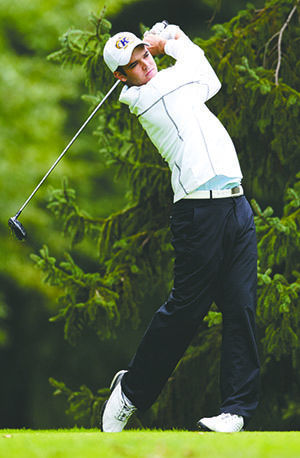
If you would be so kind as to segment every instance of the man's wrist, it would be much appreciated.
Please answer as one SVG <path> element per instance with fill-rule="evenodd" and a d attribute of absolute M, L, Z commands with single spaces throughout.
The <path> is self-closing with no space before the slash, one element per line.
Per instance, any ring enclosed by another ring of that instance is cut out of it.
<path fill-rule="evenodd" d="M 165 47 L 167 40 L 157 35 L 150 34 L 148 34 L 144 36 L 145 43 L 149 44 L 148 45 L 148 49 L 150 53 L 154 56 L 165 53 Z"/>

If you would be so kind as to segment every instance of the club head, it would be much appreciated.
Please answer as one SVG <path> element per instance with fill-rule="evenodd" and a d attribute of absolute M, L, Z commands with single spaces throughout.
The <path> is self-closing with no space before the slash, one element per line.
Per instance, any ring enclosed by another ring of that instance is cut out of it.
<path fill-rule="evenodd" d="M 22 225 L 17 219 L 16 217 L 12 217 L 8 220 L 8 224 L 12 232 L 16 237 L 16 238 L 20 240 L 24 240 L 26 237 L 27 236 L 26 231 Z"/>

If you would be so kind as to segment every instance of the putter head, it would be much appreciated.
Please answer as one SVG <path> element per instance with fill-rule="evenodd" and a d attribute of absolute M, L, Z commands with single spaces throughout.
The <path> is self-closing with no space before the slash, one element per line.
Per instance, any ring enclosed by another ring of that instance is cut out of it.
<path fill-rule="evenodd" d="M 22 225 L 17 219 L 15 216 L 13 217 L 12 217 L 8 220 L 8 224 L 12 232 L 16 237 L 16 238 L 20 240 L 24 240 L 26 237 L 27 236 L 26 231 Z"/>

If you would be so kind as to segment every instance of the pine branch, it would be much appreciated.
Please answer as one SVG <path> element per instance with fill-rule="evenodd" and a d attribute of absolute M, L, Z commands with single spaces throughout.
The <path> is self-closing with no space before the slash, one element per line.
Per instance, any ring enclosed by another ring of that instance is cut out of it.
<path fill-rule="evenodd" d="M 213 13 L 209 20 L 207 22 L 209 27 L 211 27 L 212 24 L 216 16 L 216 15 L 220 10 L 222 4 L 222 0 L 216 0 L 216 1 Z"/>
<path fill-rule="evenodd" d="M 268 281 L 261 281 L 259 288 L 259 297 L 257 309 L 258 324 L 265 329 L 265 336 L 262 341 L 266 355 L 272 355 L 275 359 L 279 361 L 283 355 L 289 354 L 292 349 L 296 349 L 298 345 L 299 339 L 297 334 L 300 321 L 299 303 L 300 295 L 300 284 L 296 282 L 289 284 L 283 275 L 275 274 L 272 280 L 269 276 Z M 266 272 L 263 276 L 267 277 Z"/>
<path fill-rule="evenodd" d="M 110 395 L 110 392 L 108 388 L 98 390 L 96 396 L 86 385 L 82 385 L 78 391 L 73 391 L 65 385 L 65 383 L 57 381 L 53 378 L 49 378 L 49 383 L 55 388 L 54 395 L 57 396 L 64 396 L 68 402 L 69 406 L 66 413 L 72 416 L 76 422 L 85 427 L 99 427 L 99 422 L 101 407 Z"/>
<path fill-rule="evenodd" d="M 75 202 L 76 196 L 75 190 L 68 187 L 68 183 L 67 179 L 64 179 L 62 185 L 62 189 L 58 189 L 52 190 L 47 207 L 54 214 L 56 218 L 62 220 L 62 229 L 65 235 L 70 235 L 71 239 L 71 246 L 73 247 L 82 241 L 87 234 L 93 234 L 94 237 L 98 236 L 101 228 L 105 220 L 102 218 L 94 218 L 79 209 Z"/>
<path fill-rule="evenodd" d="M 267 42 L 265 46 L 263 58 L 263 67 L 266 68 L 267 64 L 267 56 L 268 48 L 270 44 L 273 40 L 275 38 L 279 35 L 280 32 L 276 32 Z M 275 46 L 274 49 L 278 47 L 276 46 Z M 273 49 L 271 52 L 272 53 Z"/>
<path fill-rule="evenodd" d="M 279 73 L 281 64 L 282 56 L 282 51 L 281 49 L 283 34 L 285 30 L 289 24 L 300 2 L 300 0 L 297 0 L 296 4 L 294 6 L 290 12 L 287 18 L 287 19 L 278 33 L 278 60 L 275 72 L 275 85 L 278 86 L 279 84 Z"/>
<path fill-rule="evenodd" d="M 85 274 L 76 264 L 69 254 L 65 254 L 66 260 L 57 267 L 55 258 L 49 256 L 48 248 L 45 245 L 40 251 L 40 256 L 34 255 L 31 256 L 38 266 L 45 274 L 44 282 L 63 288 L 64 292 L 58 299 L 60 307 L 59 313 L 50 319 L 50 321 L 65 320 L 65 337 L 71 344 L 75 343 L 77 339 L 81 334 L 84 326 L 89 325 L 95 328 L 98 335 L 102 338 L 106 338 L 113 334 L 113 329 L 120 324 L 120 315 L 118 309 L 119 294 L 116 290 L 120 280 L 117 276 L 107 275 L 101 276 L 98 272 Z"/>

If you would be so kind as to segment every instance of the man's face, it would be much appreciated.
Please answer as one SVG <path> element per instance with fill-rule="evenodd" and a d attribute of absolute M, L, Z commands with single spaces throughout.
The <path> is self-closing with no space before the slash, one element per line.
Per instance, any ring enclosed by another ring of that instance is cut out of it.
<path fill-rule="evenodd" d="M 157 73 L 157 67 L 155 62 L 152 56 L 146 47 L 143 45 L 135 48 L 132 54 L 130 62 L 125 66 L 123 68 L 125 75 L 119 72 L 118 71 L 114 72 L 115 76 L 125 83 L 129 86 L 140 86 L 145 84 L 153 78 Z"/>

